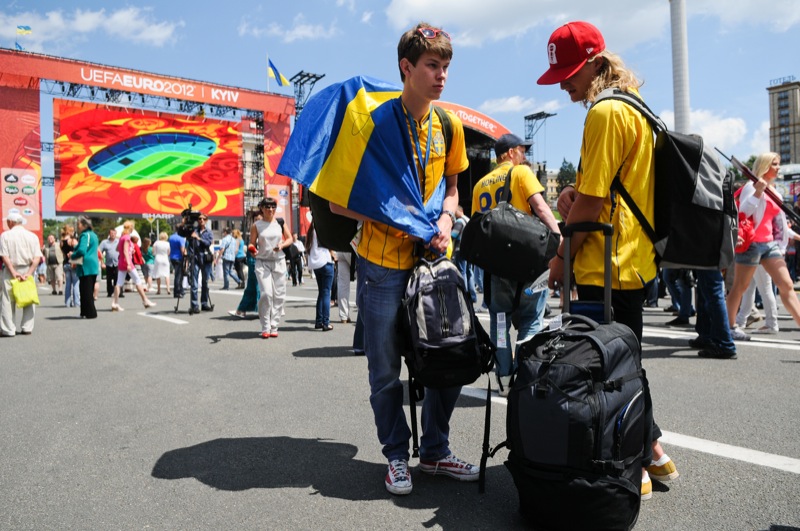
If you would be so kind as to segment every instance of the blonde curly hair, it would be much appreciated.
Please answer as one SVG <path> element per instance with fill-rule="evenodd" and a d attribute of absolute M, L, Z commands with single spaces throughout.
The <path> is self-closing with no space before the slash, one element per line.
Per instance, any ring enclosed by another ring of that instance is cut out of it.
<path fill-rule="evenodd" d="M 587 92 L 583 103 L 586 108 L 591 105 L 602 91 L 608 88 L 617 88 L 623 91 L 627 92 L 631 89 L 637 89 L 644 84 L 636 76 L 631 70 L 627 68 L 621 58 L 615 53 L 604 50 L 589 60 L 594 61 L 602 57 L 602 63 Z"/>

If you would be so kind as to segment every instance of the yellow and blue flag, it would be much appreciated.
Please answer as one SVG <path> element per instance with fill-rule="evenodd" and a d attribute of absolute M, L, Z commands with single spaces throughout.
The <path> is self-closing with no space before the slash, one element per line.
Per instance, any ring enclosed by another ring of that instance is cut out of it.
<path fill-rule="evenodd" d="M 281 74 L 275 66 L 273 62 L 268 57 L 268 76 L 274 79 L 278 82 L 279 86 L 289 85 L 289 81 Z"/>
<path fill-rule="evenodd" d="M 30 26 L 24 25 L 18 25 L 16 29 L 16 33 L 19 35 L 31 34 L 32 30 Z"/>
<path fill-rule="evenodd" d="M 15 46 L 18 51 L 24 51 L 24 48 L 17 42 L 15 42 Z"/>
<path fill-rule="evenodd" d="M 445 192 L 445 178 L 441 180 L 435 192 L 424 206 L 406 115 L 400 98 L 401 88 L 383 81 L 366 77 L 356 77 L 330 86 L 309 99 L 297 121 L 276 172 L 299 182 L 324 199 L 429 242 L 438 231 L 437 222 Z"/>

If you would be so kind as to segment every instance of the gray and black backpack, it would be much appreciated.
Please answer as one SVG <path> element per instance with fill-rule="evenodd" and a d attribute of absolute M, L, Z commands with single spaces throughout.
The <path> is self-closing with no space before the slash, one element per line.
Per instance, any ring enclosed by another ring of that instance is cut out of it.
<path fill-rule="evenodd" d="M 607 89 L 599 94 L 594 104 L 606 99 L 620 100 L 634 108 L 647 119 L 656 135 L 654 145 L 655 173 L 654 206 L 654 225 L 650 224 L 621 183 L 618 172 L 611 185 L 612 199 L 622 198 L 635 216 L 654 245 L 661 267 L 692 269 L 725 269 L 733 262 L 738 223 L 736 207 L 733 198 L 733 176 L 722 164 L 710 146 L 706 145 L 701 137 L 669 131 L 662 120 L 650 110 L 644 102 L 633 94 L 616 89 Z"/>
<path fill-rule="evenodd" d="M 444 256 L 432 261 L 421 259 L 415 267 L 410 277 L 401 309 L 403 315 L 400 321 L 404 327 L 403 335 L 406 339 L 405 360 L 409 373 L 409 398 L 411 406 L 414 457 L 418 456 L 415 404 L 424 398 L 424 388 L 446 388 L 470 384 L 493 368 L 495 348 L 476 316 L 465 282 L 457 267 L 451 260 Z"/>

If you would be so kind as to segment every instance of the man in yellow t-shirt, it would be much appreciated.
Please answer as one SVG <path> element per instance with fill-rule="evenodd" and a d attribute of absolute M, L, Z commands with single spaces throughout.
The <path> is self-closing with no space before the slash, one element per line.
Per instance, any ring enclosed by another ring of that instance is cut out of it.
<path fill-rule="evenodd" d="M 364 330 L 364 352 L 368 360 L 370 399 L 379 440 L 389 465 L 384 484 L 387 490 L 394 495 L 406 495 L 412 491 L 411 475 L 408 467 L 410 430 L 403 409 L 403 387 L 400 377 L 402 363 L 403 341 L 398 332 L 399 311 L 411 271 L 417 259 L 413 250 L 419 243 L 403 232 L 331 203 L 331 211 L 364 221 L 357 251 L 357 303 Z M 403 34 L 398 45 L 398 62 L 403 88 L 400 98 L 413 153 L 423 197 L 436 221 L 438 232 L 428 244 L 428 248 L 441 254 L 447 250 L 458 204 L 457 175 L 468 168 L 462 123 L 455 115 L 447 113 L 451 124 L 451 145 L 447 151 L 442 124 L 431 103 L 439 98 L 446 82 L 452 53 L 450 36 L 440 29 L 421 23 Z M 422 408 L 422 436 L 420 440 L 420 471 L 431 474 L 442 474 L 463 481 L 477 481 L 480 468 L 455 457 L 449 447 L 449 421 L 461 391 L 461 386 L 439 389 L 426 388 Z"/>
<path fill-rule="evenodd" d="M 497 346 L 495 373 L 498 378 L 500 396 L 508 396 L 510 380 L 515 364 L 511 354 L 510 324 L 513 322 L 517 331 L 517 344 L 542 330 L 548 290 L 533 293 L 526 290 L 521 291 L 518 304 L 514 306 L 517 289 L 524 289 L 517 282 L 484 272 L 485 301 L 490 311 L 491 339 Z M 518 210 L 537 216 L 554 232 L 559 233 L 557 221 L 543 198 L 544 189 L 529 166 L 524 164 L 526 153 L 531 144 L 512 134 L 500 136 L 495 145 L 495 153 L 498 164 L 496 168 L 477 182 L 473 189 L 472 212 L 485 212 L 497 206 L 510 170 L 510 194 L 509 203 Z M 485 282 L 488 275 L 490 282 Z"/>
<path fill-rule="evenodd" d="M 643 327 L 642 308 L 645 294 L 644 285 L 656 276 L 655 253 L 652 243 L 631 211 L 621 198 L 610 192 L 611 182 L 619 171 L 621 181 L 649 222 L 653 224 L 654 181 L 653 132 L 645 118 L 625 103 L 613 100 L 604 100 L 588 109 L 575 188 L 567 187 L 560 193 L 558 210 L 568 224 L 587 221 L 611 223 L 614 229 L 612 247 L 612 304 L 615 320 L 630 327 L 641 343 Z M 638 95 L 639 81 L 618 56 L 606 50 L 603 37 L 596 27 L 586 22 L 570 22 L 555 30 L 548 41 L 549 69 L 537 80 L 540 85 L 557 84 L 569 94 L 571 101 L 590 106 L 604 89 L 614 88 Z M 603 235 L 579 233 L 572 238 L 571 253 L 574 258 L 576 281 L 579 299 L 603 301 Z M 652 422 L 652 462 L 649 448 L 645 449 L 641 494 L 643 500 L 652 497 L 652 486 L 648 473 L 661 482 L 679 477 L 674 464 L 658 443 L 662 431 Z M 563 243 L 550 264 L 550 287 L 563 283 Z"/>

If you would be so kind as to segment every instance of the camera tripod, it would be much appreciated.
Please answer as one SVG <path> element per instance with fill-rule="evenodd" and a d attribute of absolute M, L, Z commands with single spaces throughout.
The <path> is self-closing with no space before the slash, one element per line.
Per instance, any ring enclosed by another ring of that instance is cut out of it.
<path fill-rule="evenodd" d="M 198 306 L 197 310 L 192 304 L 192 293 L 199 291 L 198 296 L 198 304 L 202 304 L 202 285 L 197 287 L 198 277 L 195 270 L 197 264 L 197 260 L 196 252 L 198 244 L 192 236 L 187 237 L 186 253 L 183 258 L 182 265 L 182 269 L 183 275 L 188 275 L 189 281 L 189 286 L 188 293 L 190 302 L 189 315 L 196 313 L 200 313 L 201 310 Z M 207 304 L 209 309 L 213 311 L 214 307 L 211 301 L 210 291 L 207 286 L 207 280 L 206 278 Z M 174 311 L 178 314 L 181 297 L 176 299 L 176 303 Z M 205 264 L 202 264 L 199 272 L 202 279 L 205 275 Z M 181 282 L 181 290 L 183 290 L 182 280 Z M 200 260 L 204 260 L 201 256 Z"/>

